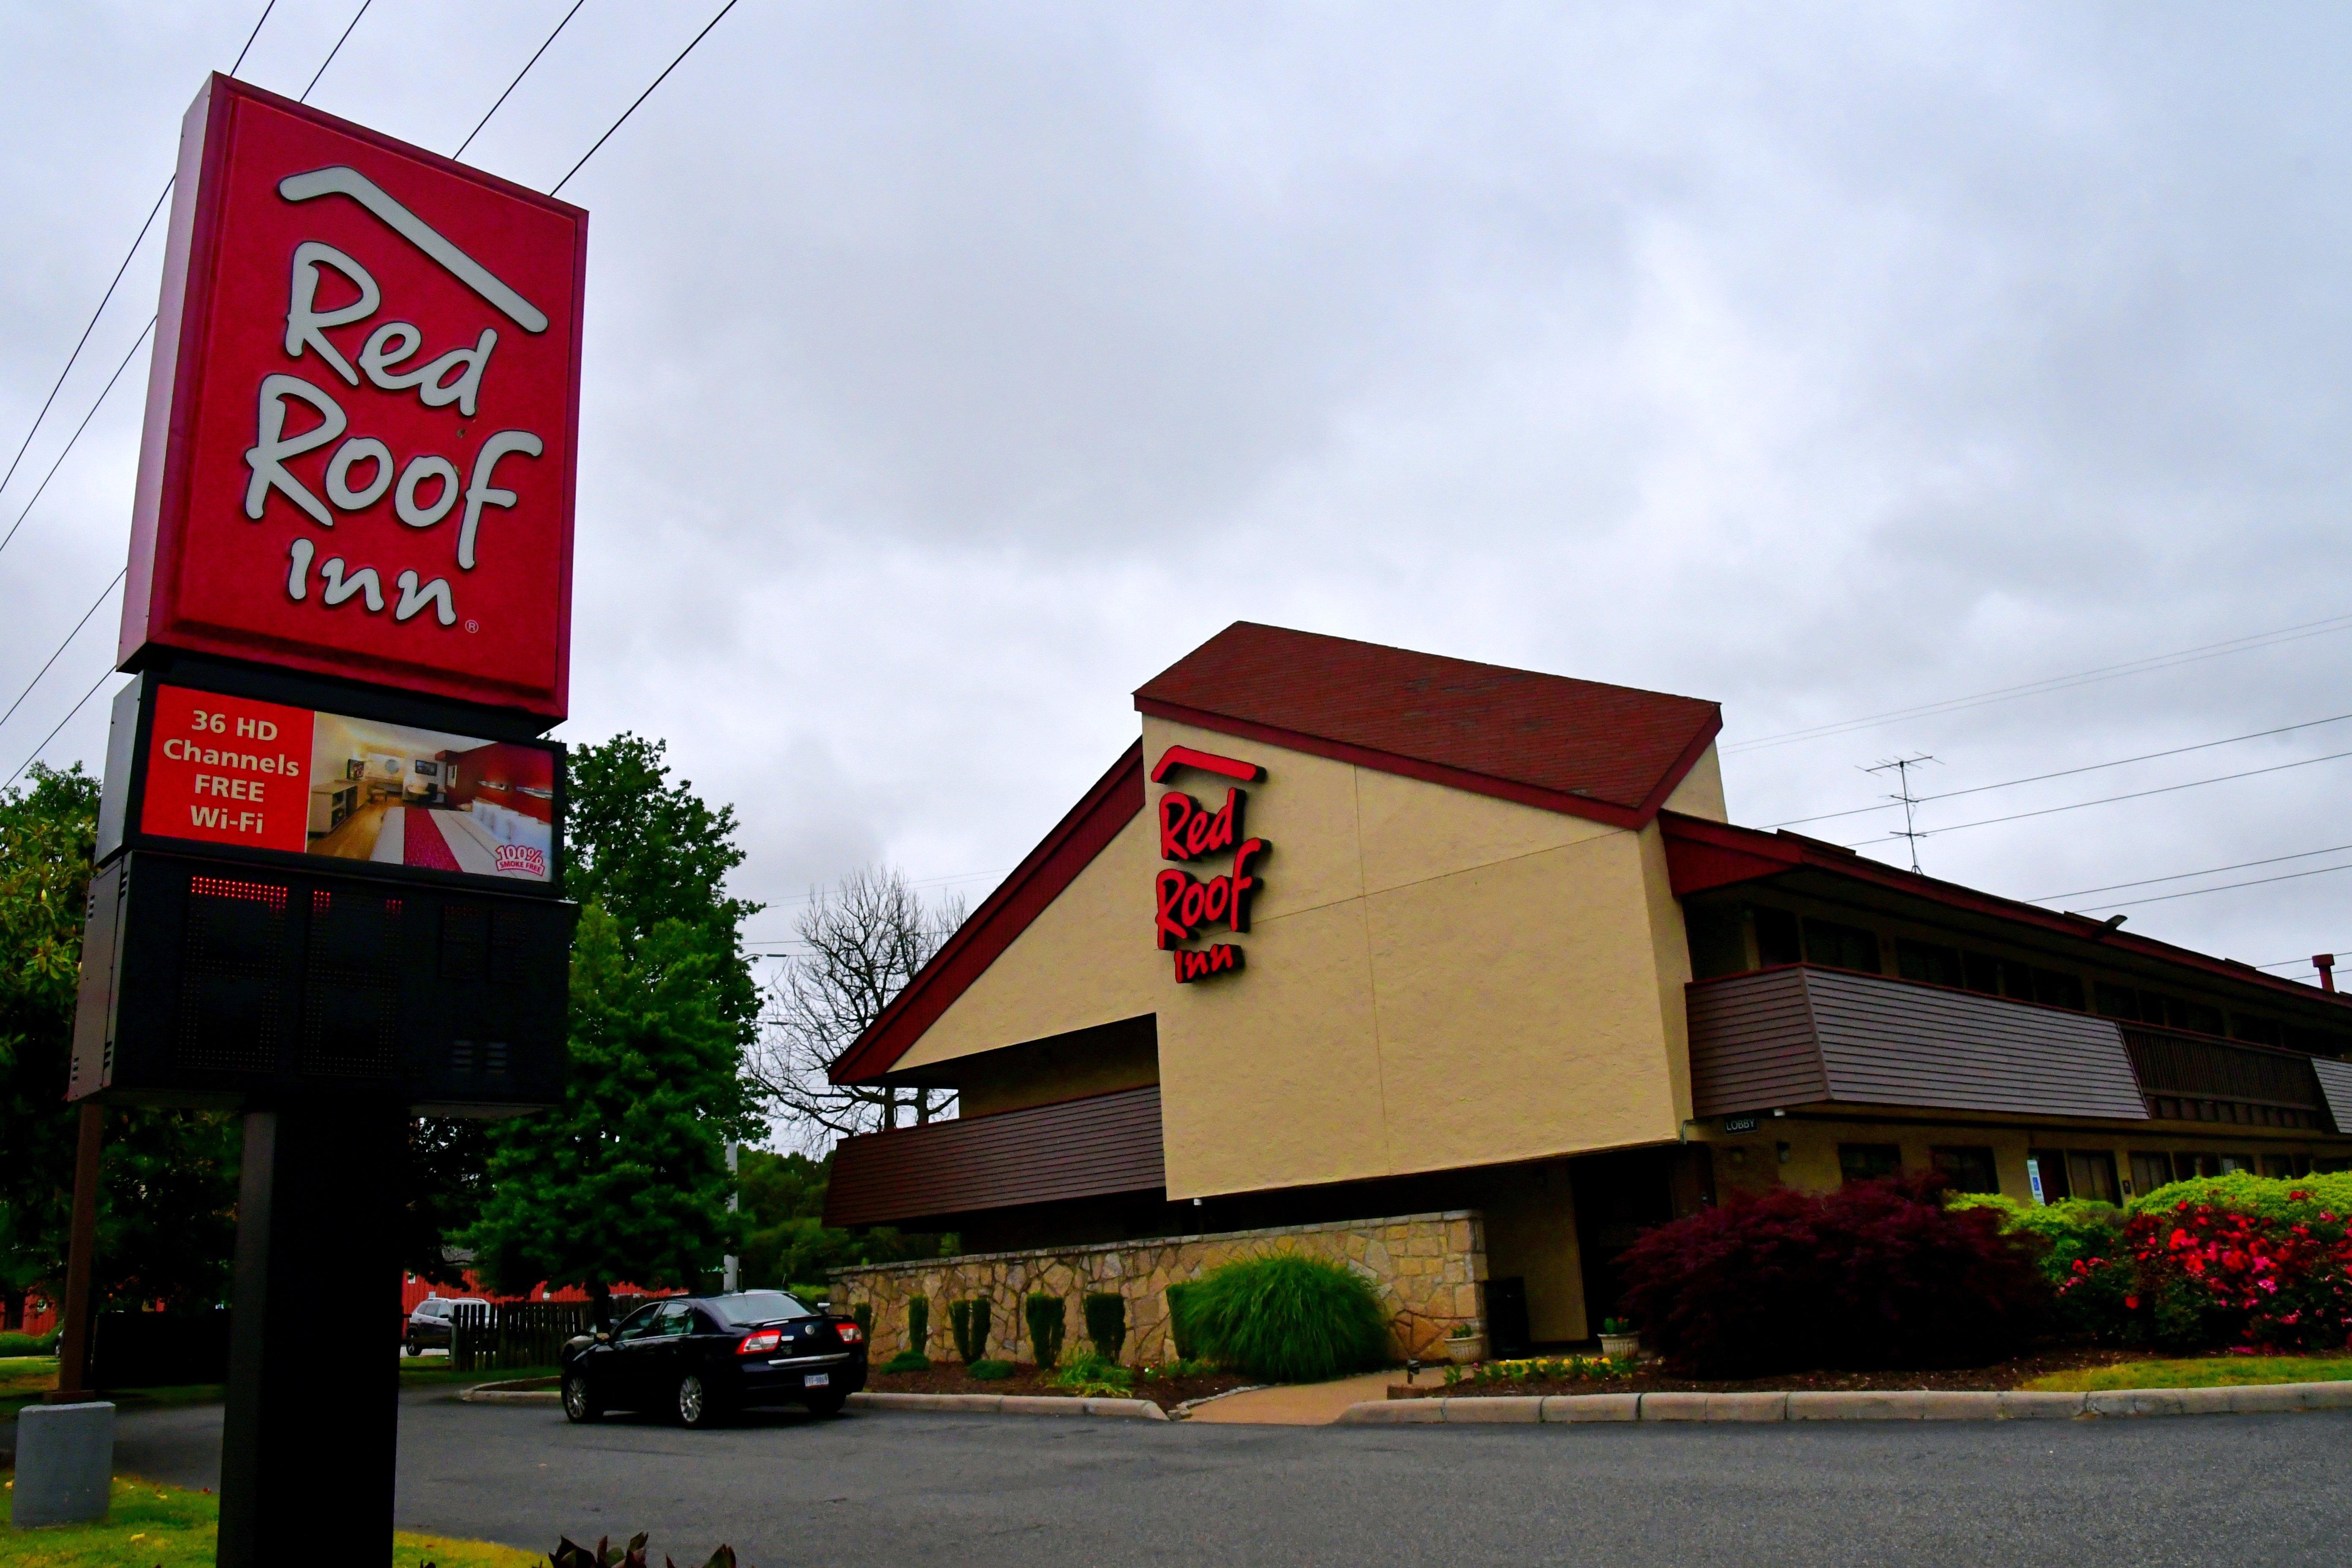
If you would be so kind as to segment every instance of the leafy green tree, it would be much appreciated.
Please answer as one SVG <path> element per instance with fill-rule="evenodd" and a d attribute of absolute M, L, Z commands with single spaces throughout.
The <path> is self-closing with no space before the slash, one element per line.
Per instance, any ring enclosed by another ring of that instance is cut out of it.
<path fill-rule="evenodd" d="M 478 1222 L 488 1189 L 486 1167 L 490 1149 L 490 1124 L 478 1120 L 457 1118 L 424 1118 L 412 1122 L 401 1189 L 404 1195 L 402 1246 L 404 1271 L 438 1285 L 463 1286 L 466 1262 L 451 1257 L 451 1242 Z"/>
<path fill-rule="evenodd" d="M 610 1323 L 610 1288 L 616 1283 L 690 1286 L 741 1245 L 741 1218 L 726 1208 L 733 1184 L 724 1160 L 724 1142 L 751 1135 L 759 1126 L 738 1075 L 740 1036 L 722 1002 L 728 950 L 715 951 L 708 934 L 674 919 L 662 920 L 627 953 L 618 922 L 597 903 L 584 908 L 572 954 L 570 1068 L 563 1103 L 492 1130 L 488 1198 L 471 1235 L 478 1273 L 497 1289 L 521 1289 L 541 1279 L 585 1288 L 601 1323 Z"/>
<path fill-rule="evenodd" d="M 77 766 L 61 772 L 36 764 L 28 785 L 0 796 L 0 1322 L 15 1326 L 29 1292 L 55 1299 L 62 1290 L 69 1232 L 78 1110 L 65 1102 L 84 916 L 94 847 L 98 782 Z M 215 1304 L 226 1293 L 234 1237 L 238 1129 L 233 1118 L 212 1112 L 116 1109 L 106 1113 L 94 1286 L 102 1304 L 188 1306 Z"/>
<path fill-rule="evenodd" d="M 742 1207 L 750 1232 L 741 1255 L 743 1281 L 748 1288 L 822 1282 L 830 1268 L 941 1256 L 957 1250 L 952 1237 L 926 1233 L 902 1233 L 889 1226 L 876 1226 L 862 1234 L 823 1224 L 831 1155 L 816 1160 L 803 1153 L 742 1150 L 739 1173 Z"/>

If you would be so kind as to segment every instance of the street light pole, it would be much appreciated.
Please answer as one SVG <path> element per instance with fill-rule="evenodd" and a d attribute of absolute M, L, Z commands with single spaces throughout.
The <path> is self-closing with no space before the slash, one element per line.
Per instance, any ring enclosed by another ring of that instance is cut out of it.
<path fill-rule="evenodd" d="M 732 1181 L 739 1170 L 740 1142 L 730 1139 L 726 1145 L 726 1160 L 730 1177 L 730 1191 L 728 1202 L 728 1211 L 731 1214 L 740 1210 L 740 1191 L 732 1190 Z M 740 1258 L 730 1252 L 723 1258 L 723 1289 L 730 1294 L 740 1289 Z"/>

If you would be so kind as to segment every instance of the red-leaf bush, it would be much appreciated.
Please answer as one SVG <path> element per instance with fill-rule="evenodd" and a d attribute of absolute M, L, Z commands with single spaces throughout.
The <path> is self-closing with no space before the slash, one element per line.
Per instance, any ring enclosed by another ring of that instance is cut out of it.
<path fill-rule="evenodd" d="M 1853 1184 L 1823 1195 L 1786 1188 L 1746 1195 L 1649 1231 L 1620 1256 L 1627 1308 L 1670 1365 L 1697 1376 L 1735 1377 L 1826 1367 L 1870 1370 L 1985 1364 L 2011 1354 L 2047 1321 L 2051 1294 L 2035 1263 L 2042 1244 L 2027 1233 L 2004 1230 L 2000 1215 L 1989 1210 L 1944 1207 L 1940 1174 L 1924 1173 Z"/>

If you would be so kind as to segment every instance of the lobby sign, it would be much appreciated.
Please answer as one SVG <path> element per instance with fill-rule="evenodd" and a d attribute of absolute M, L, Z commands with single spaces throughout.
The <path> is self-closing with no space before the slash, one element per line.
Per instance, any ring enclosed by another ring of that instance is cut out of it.
<path fill-rule="evenodd" d="M 154 687 L 145 742 L 138 826 L 144 837 L 362 863 L 373 870 L 431 871 L 544 886 L 553 873 L 556 760 L 547 746 L 496 742 L 165 684 Z"/>
<path fill-rule="evenodd" d="M 1213 943 L 1202 948 L 1182 947 L 1205 929 L 1220 925 L 1235 933 L 1248 931 L 1250 900 L 1262 885 L 1252 867 L 1272 848 L 1265 840 L 1245 835 L 1246 792 L 1228 785 L 1222 803 L 1213 808 L 1184 791 L 1163 792 L 1155 805 L 1160 858 L 1173 863 L 1154 875 L 1155 941 L 1160 950 L 1171 952 L 1175 981 L 1181 984 L 1242 970 L 1245 952 L 1232 943 Z M 1264 770 L 1255 764 L 1184 747 L 1170 747 L 1151 772 L 1156 784 L 1184 767 L 1247 782 L 1264 778 Z M 1225 869 L 1203 880 L 1185 867 L 1213 856 L 1222 858 Z"/>
<path fill-rule="evenodd" d="M 587 214 L 572 206 L 216 74 L 185 116 L 149 395 L 120 650 L 122 668 L 138 668 L 158 649 L 178 649 L 341 677 L 557 719 L 566 712 L 576 432 Z"/>

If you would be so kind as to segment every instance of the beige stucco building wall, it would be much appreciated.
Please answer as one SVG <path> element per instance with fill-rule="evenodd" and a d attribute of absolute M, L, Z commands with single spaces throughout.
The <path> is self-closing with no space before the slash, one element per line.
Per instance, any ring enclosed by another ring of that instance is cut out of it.
<path fill-rule="evenodd" d="M 1143 720 L 1146 762 L 1179 744 L 1249 759 L 1268 771 L 1250 790 L 1246 829 L 1273 847 L 1262 863 L 1242 974 L 1179 986 L 1151 937 L 1157 784 L 1141 812 L 901 1060 L 900 1068 L 926 1065 L 1145 1014 L 1156 1014 L 1169 1195 L 1176 1199 L 1514 1162 L 1672 1139 L 1689 1110 L 1682 999 L 1688 957 L 1656 827 L 1636 832 L 1154 718 Z M 1721 778 L 1711 750 L 1672 797 L 1676 809 L 1720 816 Z M 1223 782 L 1183 773 L 1170 784 L 1213 805 Z"/>

